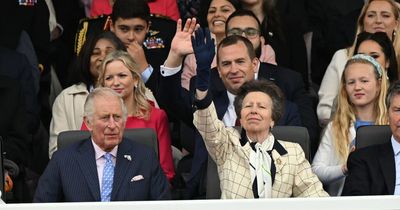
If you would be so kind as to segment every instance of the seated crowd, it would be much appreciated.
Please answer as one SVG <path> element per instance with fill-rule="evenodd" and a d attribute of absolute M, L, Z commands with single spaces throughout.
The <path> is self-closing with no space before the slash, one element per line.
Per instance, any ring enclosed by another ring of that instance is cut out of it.
<path fill-rule="evenodd" d="M 6 99 L 2 106 L 0 138 L 3 142 L 5 186 L 2 198 L 7 202 L 55 202 L 122 201 L 185 199 L 203 199 L 207 197 L 205 184 L 211 176 L 217 178 L 222 199 L 312 197 L 367 195 L 400 195 L 400 116 L 400 84 L 399 77 L 400 39 L 396 34 L 400 29 L 400 12 L 398 4 L 393 0 L 368 0 L 360 6 L 354 43 L 334 54 L 319 88 L 312 84 L 307 58 L 305 29 L 301 26 L 289 28 L 302 21 L 304 17 L 294 20 L 282 17 L 282 8 L 271 0 L 259 0 L 253 4 L 243 0 L 203 0 L 195 17 L 180 18 L 177 1 L 117 0 L 93 0 L 91 4 L 82 0 L 80 4 L 85 5 L 87 18 L 81 19 L 76 33 L 75 52 L 64 58 L 69 67 L 60 68 L 58 54 L 38 48 L 36 37 L 23 27 L 32 38 L 16 40 L 18 46 L 8 50 L 0 42 L 0 91 Z M 390 141 L 382 140 L 382 144 L 361 148 L 356 148 L 356 133 L 360 126 L 389 125 L 392 133 Z M 157 136 L 158 152 L 124 136 L 125 129 L 150 128 Z M 299 126 L 305 128 L 309 136 L 306 149 L 295 139 L 280 139 L 274 132 L 274 126 Z M 90 136 L 65 147 L 59 147 L 61 133 L 74 130 L 89 131 Z M 39 1 L 30 5 L 38 16 L 43 6 L 48 9 L 49 25 L 56 17 L 53 9 L 61 6 L 51 0 Z M 50 31 L 54 51 L 60 52 L 63 45 L 54 43 L 61 34 L 69 31 L 56 21 Z M 208 164 L 215 164 L 218 171 L 213 174 L 207 173 Z M 17 7 L 28 6 L 20 2 Z"/>

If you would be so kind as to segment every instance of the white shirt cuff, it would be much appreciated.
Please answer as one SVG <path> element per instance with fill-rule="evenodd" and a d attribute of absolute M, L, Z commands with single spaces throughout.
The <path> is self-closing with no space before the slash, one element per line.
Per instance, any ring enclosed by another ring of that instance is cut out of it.
<path fill-rule="evenodd" d="M 163 65 L 161 65 L 160 68 L 161 75 L 165 77 L 174 75 L 180 71 L 181 67 L 181 65 L 180 65 L 177 67 L 172 67 L 174 68 L 167 67 Z"/>

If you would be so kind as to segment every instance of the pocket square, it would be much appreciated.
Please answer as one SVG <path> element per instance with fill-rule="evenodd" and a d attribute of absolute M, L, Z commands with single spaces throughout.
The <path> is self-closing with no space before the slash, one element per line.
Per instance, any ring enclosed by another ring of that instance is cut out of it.
<path fill-rule="evenodd" d="M 145 178 L 141 175 L 136 175 L 138 176 L 134 176 L 131 180 L 131 182 L 138 181 L 143 179 Z"/>

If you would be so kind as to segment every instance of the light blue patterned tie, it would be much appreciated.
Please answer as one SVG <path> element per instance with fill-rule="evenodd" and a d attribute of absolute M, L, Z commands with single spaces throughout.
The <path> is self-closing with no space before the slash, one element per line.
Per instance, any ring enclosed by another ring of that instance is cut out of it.
<path fill-rule="evenodd" d="M 106 202 L 110 201 L 112 189 L 114 173 L 114 167 L 112 161 L 112 156 L 109 152 L 102 156 L 104 157 L 106 161 L 105 164 L 103 172 L 102 183 L 101 200 L 102 202 Z"/>

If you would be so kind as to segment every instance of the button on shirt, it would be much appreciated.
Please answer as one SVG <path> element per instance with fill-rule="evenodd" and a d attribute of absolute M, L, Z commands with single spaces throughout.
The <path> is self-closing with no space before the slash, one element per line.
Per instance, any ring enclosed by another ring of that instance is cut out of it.
<path fill-rule="evenodd" d="M 391 141 L 394 153 L 395 165 L 395 170 L 396 174 L 395 181 L 395 186 L 394 195 L 400 195 L 400 143 L 395 140 L 393 136 L 392 135 Z"/>
<path fill-rule="evenodd" d="M 102 182 L 103 172 L 105 164 L 105 158 L 103 158 L 103 155 L 107 153 L 104 151 L 92 140 L 92 143 L 94 147 L 95 153 L 95 155 L 97 170 L 98 177 L 100 190 L 101 193 L 102 186 Z M 116 161 L 116 157 L 118 148 L 118 145 L 117 145 L 109 152 L 112 156 L 112 161 L 115 168 Z"/>

